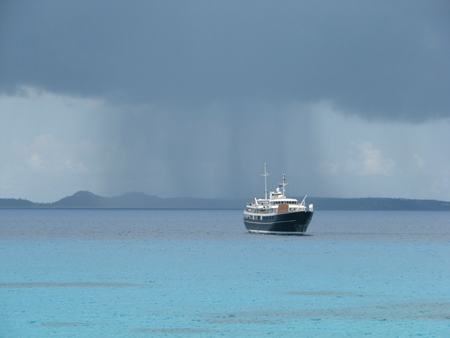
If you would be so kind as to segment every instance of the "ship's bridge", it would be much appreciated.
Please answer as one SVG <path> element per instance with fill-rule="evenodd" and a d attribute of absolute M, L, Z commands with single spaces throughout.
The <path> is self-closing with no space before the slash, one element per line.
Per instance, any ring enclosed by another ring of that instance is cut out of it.
<path fill-rule="evenodd" d="M 295 199 L 288 199 L 284 198 L 286 199 L 274 199 L 270 200 L 270 204 L 273 205 L 287 204 L 294 205 L 295 205 L 299 202 Z"/>
<path fill-rule="evenodd" d="M 295 205 L 298 203 L 297 199 L 289 198 L 288 198 L 281 192 L 279 188 L 277 188 L 276 191 L 271 190 L 270 193 L 270 197 L 269 202 L 271 205 L 275 205 L 288 204 Z"/>

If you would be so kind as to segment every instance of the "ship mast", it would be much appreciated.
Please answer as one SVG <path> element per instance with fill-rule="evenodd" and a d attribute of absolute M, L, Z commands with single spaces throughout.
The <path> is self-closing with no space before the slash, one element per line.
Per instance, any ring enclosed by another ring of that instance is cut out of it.
<path fill-rule="evenodd" d="M 260 175 L 265 177 L 265 200 L 267 200 L 267 176 L 271 175 L 268 172 L 267 174 L 266 167 L 266 162 L 264 165 L 264 174 L 260 174 Z"/>
<path fill-rule="evenodd" d="M 285 194 L 285 189 L 286 191 L 285 187 L 287 184 L 285 180 L 285 175 L 287 174 L 282 174 L 282 182 L 281 184 L 283 192 L 283 196 L 287 196 Z"/>

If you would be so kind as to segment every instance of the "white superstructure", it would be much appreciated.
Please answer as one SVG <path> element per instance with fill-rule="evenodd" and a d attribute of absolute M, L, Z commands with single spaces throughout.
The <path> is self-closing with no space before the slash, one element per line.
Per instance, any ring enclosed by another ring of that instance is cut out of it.
<path fill-rule="evenodd" d="M 265 179 L 265 199 L 255 199 L 255 201 L 246 205 L 246 208 L 244 212 L 244 217 L 252 219 L 264 219 L 262 217 L 272 216 L 277 214 L 291 212 L 299 212 L 312 211 L 314 205 L 310 204 L 308 209 L 305 204 L 306 195 L 300 204 L 296 198 L 287 198 L 285 194 L 286 192 L 286 185 L 285 174 L 282 174 L 282 182 L 275 191 L 271 190 L 270 193 L 269 198 L 267 198 L 267 178 L 270 174 L 267 173 L 265 163 L 265 173 L 261 174 Z M 280 192 L 280 186 L 282 189 Z"/>

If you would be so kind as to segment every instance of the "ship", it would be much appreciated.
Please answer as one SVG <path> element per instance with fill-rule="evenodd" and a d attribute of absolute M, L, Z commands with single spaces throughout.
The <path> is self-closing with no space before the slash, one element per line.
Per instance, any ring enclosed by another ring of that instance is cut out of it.
<path fill-rule="evenodd" d="M 271 234 L 296 235 L 301 235 L 305 234 L 312 219 L 313 213 L 313 203 L 306 207 L 305 202 L 307 196 L 305 196 L 300 204 L 296 198 L 286 198 L 286 175 L 282 173 L 282 182 L 275 190 L 271 190 L 268 199 L 267 192 L 267 178 L 270 174 L 267 173 L 266 163 L 264 166 L 264 174 L 260 174 L 265 177 L 265 199 L 259 199 L 255 198 L 254 202 L 247 204 L 244 213 L 244 223 L 246 228 L 250 233 Z"/>

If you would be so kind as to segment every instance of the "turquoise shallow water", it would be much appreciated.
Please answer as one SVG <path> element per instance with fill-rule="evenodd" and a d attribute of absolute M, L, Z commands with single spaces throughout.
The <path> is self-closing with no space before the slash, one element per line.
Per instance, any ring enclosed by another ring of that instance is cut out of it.
<path fill-rule="evenodd" d="M 316 211 L 307 236 L 281 236 L 248 234 L 242 223 L 242 211 L 140 210 L 0 210 L 0 337 L 159 337 L 202 337 L 223 336 L 326 337 L 330 336 L 449 337 L 450 330 L 450 212 L 390 212 Z"/>

